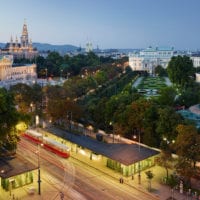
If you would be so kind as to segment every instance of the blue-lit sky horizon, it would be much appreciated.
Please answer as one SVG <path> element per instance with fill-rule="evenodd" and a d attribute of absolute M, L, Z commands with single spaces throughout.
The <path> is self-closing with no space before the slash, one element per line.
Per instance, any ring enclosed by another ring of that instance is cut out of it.
<path fill-rule="evenodd" d="M 109 48 L 145 48 L 149 46 L 172 46 L 176 49 L 188 50 L 195 50 L 200 49 L 200 28 L 199 24 L 200 18 L 200 0 L 16 0 L 1 0 L 1 10 L 0 15 L 1 19 L 0 42 L 9 42 L 12 34 L 14 39 L 21 36 L 22 28 L 25 18 L 28 28 L 29 36 L 33 42 L 56 44 L 69 44 L 77 46 L 85 47 L 86 42 L 91 41 L 95 49 L 97 45 L 102 49 Z"/>

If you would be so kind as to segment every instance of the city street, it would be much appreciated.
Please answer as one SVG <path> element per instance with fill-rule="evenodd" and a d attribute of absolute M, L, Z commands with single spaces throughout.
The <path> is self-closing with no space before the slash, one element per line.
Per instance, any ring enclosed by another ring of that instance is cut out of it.
<path fill-rule="evenodd" d="M 42 179 L 41 188 L 42 194 L 41 199 L 45 192 L 51 194 L 52 200 L 53 199 L 60 199 L 60 193 L 64 193 L 64 199 L 85 199 L 90 200 L 94 199 L 96 200 L 109 199 L 114 200 L 118 199 L 135 200 L 145 200 L 158 199 L 149 194 L 124 184 L 119 183 L 117 180 L 107 175 L 76 160 L 77 159 L 70 158 L 67 160 L 58 157 L 53 154 L 48 152 L 41 148 L 40 153 L 41 179 Z M 39 162 L 38 161 L 38 155 L 34 153 L 37 152 L 37 146 L 32 144 L 24 139 L 23 138 L 18 147 L 18 152 L 29 158 L 35 163 Z M 43 182 L 47 182 L 52 186 L 49 192 L 48 188 L 44 188 Z M 54 192 L 52 191 L 52 187 L 54 188 Z M 26 199 L 25 197 L 22 199 Z M 36 175 L 37 178 L 37 172 Z M 37 196 L 37 194 L 34 195 Z"/>

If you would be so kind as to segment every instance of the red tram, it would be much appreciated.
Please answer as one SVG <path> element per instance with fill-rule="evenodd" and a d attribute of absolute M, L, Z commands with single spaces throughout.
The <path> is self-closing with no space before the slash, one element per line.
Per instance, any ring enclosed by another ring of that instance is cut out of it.
<path fill-rule="evenodd" d="M 34 130 L 28 129 L 23 135 L 23 137 L 31 141 L 36 144 L 42 144 L 43 148 L 54 153 L 59 156 L 64 158 L 68 158 L 70 155 L 70 151 L 69 147 L 68 147 L 64 144 L 60 143 L 56 141 L 51 138 L 47 137 L 43 137 L 42 133 L 40 133 Z"/>

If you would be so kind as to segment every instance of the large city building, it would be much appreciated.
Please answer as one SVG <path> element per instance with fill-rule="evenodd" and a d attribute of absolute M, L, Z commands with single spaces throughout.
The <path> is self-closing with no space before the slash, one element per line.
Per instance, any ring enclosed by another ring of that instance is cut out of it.
<path fill-rule="evenodd" d="M 198 54 L 190 56 L 191 61 L 192 59 L 193 65 L 195 68 L 200 67 L 200 55 Z"/>
<path fill-rule="evenodd" d="M 35 80 L 37 77 L 36 68 L 36 64 L 18 65 L 13 65 L 13 56 L 11 55 L 1 55 L 0 58 L 0 83 L 12 81 L 12 82 L 16 81 L 29 80 Z"/>
<path fill-rule="evenodd" d="M 8 55 L 13 55 L 14 59 L 15 58 L 21 59 L 19 58 L 31 59 L 35 58 L 38 54 L 38 52 L 36 48 L 33 48 L 31 39 L 29 39 L 27 26 L 26 23 L 24 23 L 21 37 L 20 38 L 20 42 L 18 42 L 18 40 L 17 36 L 14 42 L 12 35 L 10 40 L 11 41 L 7 43 L 5 47 L 6 48 L 1 49 L 1 54 L 5 55 L 10 54 Z"/>
<path fill-rule="evenodd" d="M 160 47 L 152 48 L 154 47 L 149 47 L 149 48 L 142 50 L 138 52 L 132 53 L 129 54 L 129 65 L 132 69 L 134 71 L 145 71 L 152 74 L 153 73 L 156 66 L 160 65 L 164 68 L 166 69 L 169 62 L 171 58 L 174 54 L 174 50 L 173 47 L 162 48 Z"/>
<path fill-rule="evenodd" d="M 93 47 L 91 42 L 87 42 L 86 45 L 86 47 L 85 52 L 88 53 L 93 51 Z"/>

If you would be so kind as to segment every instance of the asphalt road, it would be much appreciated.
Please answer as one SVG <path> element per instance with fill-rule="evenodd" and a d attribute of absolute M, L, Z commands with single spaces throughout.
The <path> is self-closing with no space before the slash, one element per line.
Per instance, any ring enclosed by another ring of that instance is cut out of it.
<path fill-rule="evenodd" d="M 119 183 L 117 180 L 95 169 L 85 165 L 77 160 L 72 158 L 66 159 L 60 158 L 53 154 L 41 148 L 40 151 L 40 157 L 41 174 L 42 180 L 45 180 L 55 188 L 54 195 L 52 195 L 52 199 L 60 199 L 59 194 L 61 191 L 64 195 L 64 199 L 85 200 L 148 200 L 157 199 L 147 193 L 138 190 L 134 188 L 124 184 Z M 38 148 L 37 146 L 22 138 L 18 146 L 18 152 L 24 154 L 31 161 L 37 164 L 38 160 Z"/>

